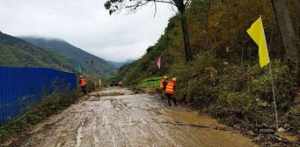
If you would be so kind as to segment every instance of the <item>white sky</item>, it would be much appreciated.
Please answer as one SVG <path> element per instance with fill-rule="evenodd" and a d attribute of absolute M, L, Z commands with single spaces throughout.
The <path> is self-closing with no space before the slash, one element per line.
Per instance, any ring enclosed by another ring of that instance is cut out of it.
<path fill-rule="evenodd" d="M 112 61 L 124 61 L 130 59 L 135 59 L 143 55 L 148 47 L 156 43 L 160 36 L 163 32 L 168 23 L 168 19 L 175 14 L 175 11 L 167 5 L 159 6 L 157 15 L 154 18 L 154 7 L 152 4 L 139 10 L 135 13 L 123 13 L 110 16 L 103 6 L 105 1 L 106 0 L 0 0 L 0 30 L 5 33 L 15 36 L 36 36 L 56 38 L 65 40 L 76 46 L 105 59 Z"/>

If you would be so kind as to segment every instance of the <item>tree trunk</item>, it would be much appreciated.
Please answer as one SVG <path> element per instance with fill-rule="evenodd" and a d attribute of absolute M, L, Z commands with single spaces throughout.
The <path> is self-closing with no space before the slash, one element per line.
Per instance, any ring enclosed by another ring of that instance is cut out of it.
<path fill-rule="evenodd" d="M 288 4 L 286 3 L 289 1 L 285 0 L 272 0 L 272 3 L 274 11 L 276 18 L 277 24 L 279 28 L 281 35 L 282 40 L 286 53 L 286 59 L 290 61 L 294 64 L 296 64 L 296 69 L 298 73 L 299 67 L 298 68 L 299 62 L 299 52 L 297 48 L 297 37 L 289 12 Z"/>
<path fill-rule="evenodd" d="M 297 16 L 296 23 L 297 21 L 296 25 L 298 25 L 296 27 L 298 38 L 299 41 L 300 29 L 300 25 L 299 27 L 300 23 L 299 25 L 300 19 L 300 1 L 298 0 L 293 1 L 295 2 L 296 12 L 296 18 Z M 298 44 L 299 46 L 297 47 L 300 47 L 300 43 L 298 40 Z"/>
<path fill-rule="evenodd" d="M 193 60 L 193 57 L 190 42 L 190 33 L 189 33 L 187 20 L 186 13 L 186 5 L 184 1 L 185 0 L 173 0 L 177 8 L 180 13 L 181 24 L 183 36 L 184 45 L 185 53 L 185 58 L 187 63 Z"/>
<path fill-rule="evenodd" d="M 184 46 L 185 50 L 185 54 L 186 62 L 189 62 L 193 60 L 193 57 L 191 49 L 190 40 L 190 34 L 188 28 L 187 18 L 186 17 L 185 12 L 181 13 L 181 24 L 183 36 Z"/>
<path fill-rule="evenodd" d="M 300 9 L 299 11 L 300 7 L 300 1 L 299 0 L 295 0 L 296 8 L 298 8 L 297 11 L 298 9 L 297 14 L 298 12 L 297 16 L 300 16 Z"/>

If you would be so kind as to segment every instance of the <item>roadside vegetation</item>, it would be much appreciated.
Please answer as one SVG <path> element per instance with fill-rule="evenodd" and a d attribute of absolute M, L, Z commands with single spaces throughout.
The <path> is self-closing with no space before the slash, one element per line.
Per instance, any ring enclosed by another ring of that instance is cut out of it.
<path fill-rule="evenodd" d="M 12 120 L 7 123 L 0 125 L 0 146 L 18 146 L 19 143 L 22 143 L 23 139 L 26 139 L 28 134 L 35 126 L 48 118 L 53 115 L 61 113 L 62 111 L 81 100 L 88 97 L 84 96 L 79 88 L 71 91 L 64 86 L 67 89 L 59 89 L 55 88 L 54 92 L 50 94 L 46 91 L 41 101 L 31 105 L 28 105 L 24 113 Z M 85 75 L 87 82 L 87 90 L 89 93 L 98 90 L 102 87 L 106 85 L 107 82 L 105 78 L 102 81 L 102 85 L 100 88 L 99 83 L 99 77 L 91 75 Z"/>
<path fill-rule="evenodd" d="M 0 127 L 0 146 L 17 146 L 22 140 L 26 138 L 31 129 L 37 124 L 41 122 L 51 116 L 51 115 L 59 113 L 68 107 L 72 104 L 76 103 L 80 96 L 80 93 L 76 91 L 66 91 L 64 92 L 55 92 L 52 94 L 44 97 L 40 103 L 33 105 L 30 108 L 29 106 L 27 111 L 15 119 L 1 126 Z"/>
<path fill-rule="evenodd" d="M 266 128 L 275 129 L 274 122 L 272 92 L 271 77 L 268 68 L 262 69 L 258 66 L 257 47 L 246 33 L 252 22 L 256 20 L 259 16 L 262 16 L 265 28 L 269 49 L 277 99 L 279 114 L 280 126 L 287 130 L 300 135 L 300 123 L 299 110 L 295 104 L 295 100 L 298 96 L 299 82 L 297 71 L 296 61 L 286 60 L 289 57 L 286 48 L 282 39 L 280 29 L 277 24 L 276 18 L 273 12 L 271 0 L 213 0 L 207 1 L 194 0 L 187 12 L 188 21 L 191 38 L 191 46 L 194 57 L 192 62 L 186 63 L 183 49 L 180 16 L 175 16 L 169 20 L 169 24 L 164 33 L 154 46 L 148 48 L 147 52 L 143 57 L 136 61 L 121 68 L 116 78 L 122 80 L 126 85 L 134 87 L 146 79 L 165 75 L 176 76 L 178 80 L 177 91 L 176 96 L 178 100 L 184 101 L 197 108 L 209 113 L 230 126 L 247 131 L 250 130 L 259 135 L 261 128 Z M 297 0 L 290 0 L 288 3 L 289 11 L 295 30 L 297 36 L 300 36 L 300 15 Z M 154 63 L 159 56 L 162 56 L 162 69 L 158 69 Z"/>

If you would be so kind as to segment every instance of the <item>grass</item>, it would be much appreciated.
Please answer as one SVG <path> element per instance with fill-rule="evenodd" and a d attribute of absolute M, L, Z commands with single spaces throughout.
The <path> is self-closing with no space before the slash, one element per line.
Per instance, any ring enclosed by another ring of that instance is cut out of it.
<path fill-rule="evenodd" d="M 12 146 L 13 143 L 15 145 L 21 142 L 27 134 L 33 127 L 35 125 L 46 119 L 48 117 L 54 114 L 57 114 L 77 101 L 79 97 L 79 93 L 77 91 L 74 91 L 70 92 L 66 92 L 54 93 L 50 95 L 45 97 L 41 103 L 34 105 L 23 114 L 21 115 L 17 118 L 0 127 L 0 146 Z"/>
<path fill-rule="evenodd" d="M 160 81 L 161 77 L 150 77 L 152 78 L 148 78 L 139 83 L 139 87 L 144 88 L 148 88 L 155 89 L 159 88 L 160 84 Z"/>

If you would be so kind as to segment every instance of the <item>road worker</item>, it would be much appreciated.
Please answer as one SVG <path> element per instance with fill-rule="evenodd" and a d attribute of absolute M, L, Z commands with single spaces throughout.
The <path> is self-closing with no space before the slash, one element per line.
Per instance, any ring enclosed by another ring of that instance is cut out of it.
<path fill-rule="evenodd" d="M 168 82 L 168 77 L 167 76 L 163 76 L 163 78 L 161 78 L 160 83 L 160 87 L 164 92 L 166 87 L 166 86 Z"/>
<path fill-rule="evenodd" d="M 160 86 L 161 96 L 162 100 L 165 96 L 166 98 L 165 93 L 165 89 L 167 85 L 168 81 L 168 77 L 167 76 L 163 76 L 160 81 Z"/>
<path fill-rule="evenodd" d="M 87 82 L 85 78 L 81 75 L 80 74 L 79 84 L 82 92 L 86 95 L 87 93 Z"/>
<path fill-rule="evenodd" d="M 176 77 L 174 77 L 170 80 L 169 80 L 167 84 L 165 89 L 166 97 L 168 98 L 168 102 L 169 106 L 173 105 L 171 103 L 171 101 L 173 101 L 175 106 L 177 105 L 175 96 L 176 84 Z"/>

